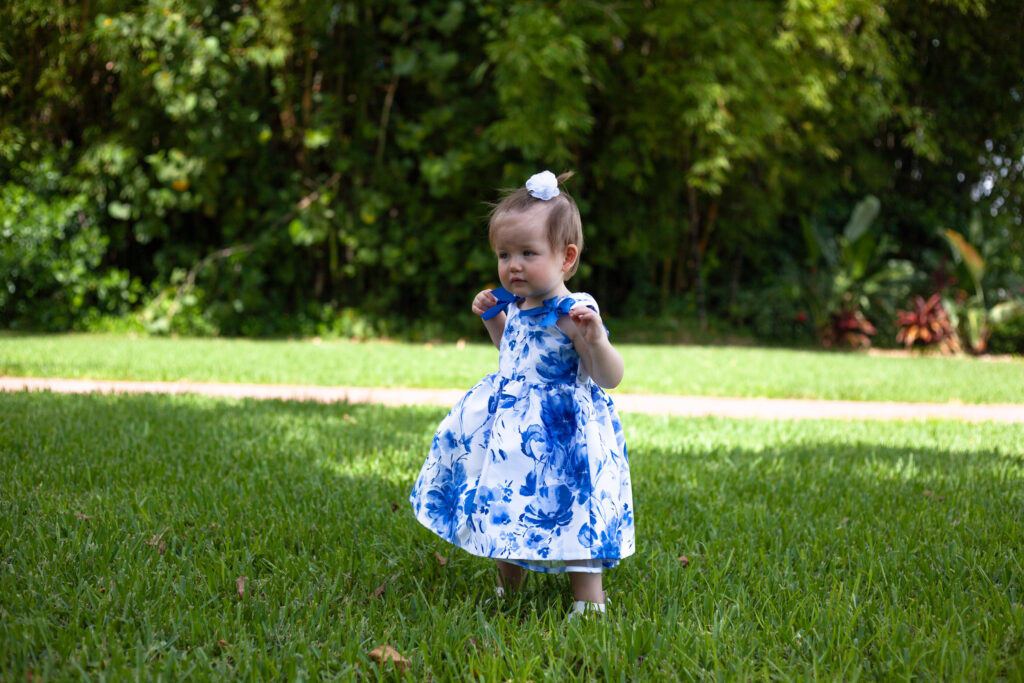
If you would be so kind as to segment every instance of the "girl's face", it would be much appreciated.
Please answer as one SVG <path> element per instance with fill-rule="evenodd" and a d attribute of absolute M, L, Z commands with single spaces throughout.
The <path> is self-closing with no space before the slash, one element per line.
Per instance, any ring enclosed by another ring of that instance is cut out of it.
<path fill-rule="evenodd" d="M 540 305 L 545 299 L 568 293 L 564 280 L 565 273 L 569 271 L 578 257 L 578 248 L 573 244 L 561 249 L 553 249 L 548 240 L 545 223 L 548 209 L 541 203 L 526 211 L 502 213 L 494 218 L 495 251 L 498 258 L 498 275 L 503 287 L 514 294 L 525 298 L 527 309 Z"/>

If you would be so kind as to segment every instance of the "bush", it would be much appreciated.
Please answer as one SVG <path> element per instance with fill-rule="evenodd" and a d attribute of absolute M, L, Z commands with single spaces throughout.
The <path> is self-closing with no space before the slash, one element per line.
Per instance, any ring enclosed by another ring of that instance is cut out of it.
<path fill-rule="evenodd" d="M 82 329 L 99 317 L 126 315 L 138 300 L 142 287 L 127 271 L 101 265 L 109 242 L 90 211 L 90 202 L 82 195 L 63 196 L 57 184 L 57 173 L 45 162 L 30 174 L 45 185 L 41 189 L 10 181 L 0 187 L 0 325 L 12 328 L 30 328 L 46 330 Z"/>
<path fill-rule="evenodd" d="M 794 284 L 777 284 L 761 289 L 753 289 L 739 292 L 733 312 L 734 319 L 757 338 L 766 342 L 782 344 L 811 344 L 815 342 L 816 336 L 807 305 L 801 297 L 799 288 Z"/>
<path fill-rule="evenodd" d="M 1000 354 L 1024 354 L 1024 316 L 1018 316 L 994 328 L 988 340 L 987 349 L 989 353 Z"/>

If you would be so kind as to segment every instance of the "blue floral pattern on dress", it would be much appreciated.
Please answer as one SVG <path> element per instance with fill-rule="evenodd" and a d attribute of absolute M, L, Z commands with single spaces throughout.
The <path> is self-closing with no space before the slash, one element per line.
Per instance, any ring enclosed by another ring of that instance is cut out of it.
<path fill-rule="evenodd" d="M 440 537 L 478 556 L 504 559 L 538 571 L 566 571 L 565 562 L 588 561 L 599 567 L 611 567 L 634 552 L 633 510 L 628 460 L 621 423 L 609 396 L 589 378 L 569 337 L 553 324 L 545 324 L 553 316 L 523 315 L 515 303 L 509 305 L 499 355 L 499 371 L 482 379 L 451 410 L 436 431 L 429 454 L 409 497 L 417 519 Z M 588 294 L 576 293 L 568 303 L 561 299 L 544 303 L 547 309 L 581 303 L 597 309 L 596 302 Z"/>

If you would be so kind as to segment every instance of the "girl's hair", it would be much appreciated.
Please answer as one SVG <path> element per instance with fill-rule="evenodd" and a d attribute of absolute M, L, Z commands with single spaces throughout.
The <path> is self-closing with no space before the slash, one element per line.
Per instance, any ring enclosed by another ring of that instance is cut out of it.
<path fill-rule="evenodd" d="M 564 188 L 560 188 L 560 195 L 548 200 L 537 199 L 530 194 L 524 186 L 519 188 L 503 190 L 504 197 L 493 207 L 489 217 L 489 240 L 493 249 L 495 241 L 495 228 L 496 218 L 505 213 L 517 213 L 529 210 L 539 204 L 543 204 L 549 207 L 546 224 L 548 240 L 553 249 L 562 249 L 571 244 L 575 244 L 579 252 L 575 263 L 565 275 L 566 280 L 576 273 L 583 248 L 583 235 L 581 217 L 576 203 Z M 560 185 L 575 174 L 571 170 L 558 176 L 557 181 Z"/>

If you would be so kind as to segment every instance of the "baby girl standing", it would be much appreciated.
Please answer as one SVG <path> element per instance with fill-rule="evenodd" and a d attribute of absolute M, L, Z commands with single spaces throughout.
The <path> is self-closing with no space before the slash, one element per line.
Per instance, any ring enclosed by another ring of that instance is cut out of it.
<path fill-rule="evenodd" d="M 499 350 L 499 370 L 482 379 L 457 403 L 437 429 L 428 456 L 409 498 L 419 521 L 442 538 L 472 554 L 497 559 L 500 593 L 518 588 L 525 569 L 548 573 L 569 572 L 575 602 L 571 614 L 605 610 L 601 572 L 634 552 L 633 508 L 627 453 L 621 424 L 612 402 L 602 388 L 615 388 L 623 377 L 624 365 L 620 353 L 611 345 L 595 299 L 586 293 L 571 293 L 564 282 L 577 270 L 583 242 L 581 218 L 574 200 L 558 187 L 567 177 L 545 171 L 529 178 L 525 187 L 506 195 L 490 214 L 490 241 L 497 257 L 501 288 L 478 292 L 472 304 Z"/>

